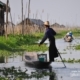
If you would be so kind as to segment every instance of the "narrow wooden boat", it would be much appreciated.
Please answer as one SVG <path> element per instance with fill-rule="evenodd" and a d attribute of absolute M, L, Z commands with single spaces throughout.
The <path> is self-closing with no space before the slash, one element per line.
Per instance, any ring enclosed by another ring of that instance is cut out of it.
<path fill-rule="evenodd" d="M 24 60 L 26 65 L 31 67 L 42 68 L 48 68 L 51 62 L 43 61 L 39 61 L 38 56 L 38 54 L 36 53 L 25 53 L 23 56 L 23 60 Z M 44 55 L 44 54 L 43 53 L 43 55 Z"/>
<path fill-rule="evenodd" d="M 64 38 L 65 42 L 72 42 L 73 38 L 69 36 Z"/>

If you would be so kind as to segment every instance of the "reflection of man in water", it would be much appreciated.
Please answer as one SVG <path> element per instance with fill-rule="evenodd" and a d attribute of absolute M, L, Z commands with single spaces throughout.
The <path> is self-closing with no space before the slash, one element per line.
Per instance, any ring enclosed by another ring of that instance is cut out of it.
<path fill-rule="evenodd" d="M 45 34 L 43 38 L 39 44 L 39 46 L 44 43 L 44 41 L 48 38 L 50 43 L 49 48 L 49 56 L 50 62 L 54 61 L 54 58 L 57 57 L 58 57 L 58 53 L 55 43 L 55 37 L 53 37 L 57 34 L 56 33 L 51 27 L 50 29 L 49 21 L 46 21 L 44 24 L 44 25 L 46 29 L 46 30 Z"/>
<path fill-rule="evenodd" d="M 49 80 L 57 80 L 57 78 L 55 72 L 52 72 L 52 67 L 50 65 L 49 70 L 49 72 L 52 73 L 49 78 Z"/>

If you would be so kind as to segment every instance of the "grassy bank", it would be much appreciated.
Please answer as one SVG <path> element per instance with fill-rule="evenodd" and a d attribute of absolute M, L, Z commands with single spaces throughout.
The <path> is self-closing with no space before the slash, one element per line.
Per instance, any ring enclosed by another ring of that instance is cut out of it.
<path fill-rule="evenodd" d="M 11 52 L 16 52 L 29 51 L 43 51 L 47 50 L 47 49 L 46 45 L 42 45 L 41 47 L 37 46 L 39 45 L 34 42 L 38 41 L 41 37 L 42 36 L 39 36 L 35 34 L 36 35 L 27 35 L 21 36 L 23 35 L 18 35 L 12 36 L 14 35 L 9 35 L 7 39 L 6 40 L 5 36 L 0 36 L 0 55 L 5 55 L 6 52 L 6 55 L 13 53 Z"/>

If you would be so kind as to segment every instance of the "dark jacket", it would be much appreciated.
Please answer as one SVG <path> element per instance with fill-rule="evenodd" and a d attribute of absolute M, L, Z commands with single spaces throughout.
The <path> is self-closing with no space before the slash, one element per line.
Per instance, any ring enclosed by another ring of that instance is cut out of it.
<path fill-rule="evenodd" d="M 58 53 L 55 43 L 55 37 L 53 37 L 57 34 L 56 33 L 52 28 L 47 28 L 45 34 L 40 43 L 41 44 L 43 44 L 46 39 L 48 38 L 50 43 L 49 50 L 49 55 L 50 61 L 54 61 L 54 58 L 59 56 L 58 55 L 57 53 Z"/>
<path fill-rule="evenodd" d="M 41 44 L 43 44 L 46 39 L 48 38 L 50 42 L 50 44 L 54 42 L 55 41 L 55 37 L 53 37 L 57 34 L 56 33 L 52 28 L 47 28 L 44 36 L 40 43 Z"/>

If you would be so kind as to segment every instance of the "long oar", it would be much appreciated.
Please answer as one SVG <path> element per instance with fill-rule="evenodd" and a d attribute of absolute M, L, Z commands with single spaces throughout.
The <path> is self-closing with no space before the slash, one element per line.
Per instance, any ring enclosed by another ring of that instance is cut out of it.
<path fill-rule="evenodd" d="M 66 69 L 66 65 L 65 65 L 63 60 L 59 52 L 58 53 Z"/>

